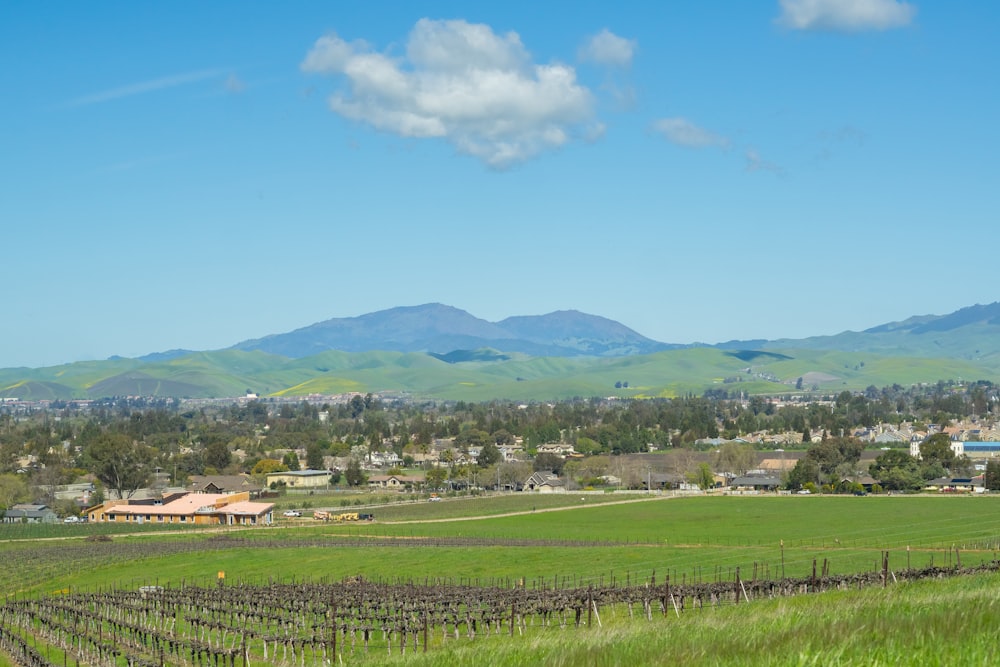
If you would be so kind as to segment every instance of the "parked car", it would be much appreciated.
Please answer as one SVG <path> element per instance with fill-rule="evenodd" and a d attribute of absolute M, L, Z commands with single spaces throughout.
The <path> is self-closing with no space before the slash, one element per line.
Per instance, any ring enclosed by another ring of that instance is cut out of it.
<path fill-rule="evenodd" d="M 81 522 L 80 517 L 76 516 L 69 516 L 65 518 L 64 518 L 63 522 L 68 524 L 79 523 Z"/>
<path fill-rule="evenodd" d="M 290 518 L 297 517 L 301 517 L 301 513 L 299 511 L 295 510 L 286 510 L 283 514 L 284 517 L 288 517 Z"/>

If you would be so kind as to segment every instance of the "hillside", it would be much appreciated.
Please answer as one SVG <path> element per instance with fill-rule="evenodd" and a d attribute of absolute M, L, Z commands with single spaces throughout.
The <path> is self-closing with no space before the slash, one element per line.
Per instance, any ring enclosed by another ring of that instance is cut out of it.
<path fill-rule="evenodd" d="M 334 318 L 289 332 L 237 343 L 233 348 L 246 351 L 258 350 L 290 357 L 306 357 L 327 350 L 358 352 L 376 350 L 446 354 L 459 350 L 494 349 L 501 352 L 528 354 L 534 356 L 617 356 L 655 352 L 672 347 L 649 339 L 612 320 L 575 311 L 562 311 L 540 316 L 511 317 L 496 324 L 477 318 L 462 310 L 441 304 L 426 304 L 418 306 L 394 308 L 351 318 Z"/>
<path fill-rule="evenodd" d="M 384 351 L 353 353 L 333 351 L 296 359 L 254 351 L 229 350 L 197 353 L 170 360 L 124 367 L 125 361 L 87 362 L 86 373 L 75 364 L 44 369 L 0 371 L 0 397 L 43 400 L 129 395 L 185 397 L 234 397 L 251 390 L 264 396 L 330 395 L 351 392 L 398 392 L 420 398 L 475 401 L 496 399 L 547 400 L 599 396 L 668 397 L 714 389 L 750 393 L 793 393 L 798 378 L 803 378 L 804 388 L 826 391 L 859 390 L 871 385 L 933 383 L 941 379 L 994 379 L 1000 377 L 999 369 L 957 360 L 873 355 L 821 350 L 735 351 L 702 347 L 623 357 L 520 357 L 451 363 L 428 354 Z"/>
<path fill-rule="evenodd" d="M 849 331 L 830 336 L 820 336 L 797 340 L 785 339 L 770 341 L 753 341 L 761 349 L 779 349 L 792 347 L 800 349 L 836 350 L 884 355 L 947 358 L 995 363 L 1000 356 L 1000 302 L 984 306 L 980 305 L 971 306 L 943 316 L 915 316 L 900 322 L 887 323 L 859 332 Z"/>
<path fill-rule="evenodd" d="M 508 318 L 493 324 L 450 306 L 433 304 L 382 311 L 355 318 L 333 319 L 291 332 L 244 342 L 230 349 L 206 352 L 173 351 L 134 359 L 113 358 L 38 369 L 0 369 L 0 397 L 43 400 L 131 395 L 186 397 L 233 397 L 252 391 L 269 397 L 354 392 L 398 392 L 429 399 L 489 400 L 498 398 L 540 400 L 597 396 L 671 396 L 720 388 L 732 393 L 786 393 L 794 391 L 800 377 L 803 390 L 836 391 L 888 385 L 1000 378 L 1000 304 L 968 307 L 945 316 L 921 316 L 856 332 L 796 340 L 734 341 L 716 346 L 671 346 L 653 341 L 612 320 L 574 311 Z"/>

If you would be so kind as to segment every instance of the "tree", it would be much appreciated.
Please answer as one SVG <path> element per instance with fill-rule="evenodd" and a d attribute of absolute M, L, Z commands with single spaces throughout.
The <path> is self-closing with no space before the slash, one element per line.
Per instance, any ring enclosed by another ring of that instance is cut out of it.
<path fill-rule="evenodd" d="M 446 469 L 440 467 L 436 467 L 427 471 L 425 478 L 426 483 L 428 488 L 432 490 L 440 490 L 442 487 L 446 479 L 448 474 Z"/>
<path fill-rule="evenodd" d="M 504 429 L 501 429 L 494 432 L 491 437 L 497 446 L 513 445 L 515 441 L 514 436 L 508 431 Z"/>
<path fill-rule="evenodd" d="M 727 442 L 722 445 L 714 456 L 714 465 L 716 470 L 724 472 L 730 472 L 741 476 L 754 467 L 756 460 L 756 453 L 751 445 L 732 442 Z"/>
<path fill-rule="evenodd" d="M 6 509 L 17 503 L 23 502 L 29 499 L 29 492 L 28 485 L 23 475 L 11 474 L 0 474 L 0 510 Z"/>
<path fill-rule="evenodd" d="M 535 456 L 533 463 L 533 467 L 535 471 L 550 471 L 554 474 L 559 475 L 565 464 L 565 460 L 561 457 L 553 453 L 543 452 Z"/>
<path fill-rule="evenodd" d="M 254 465 L 251 471 L 251 474 L 257 476 L 264 476 L 270 473 L 288 471 L 288 467 L 278 460 L 271 458 L 267 458 L 259 461 Z"/>
<path fill-rule="evenodd" d="M 90 470 L 104 483 L 106 487 L 120 499 L 129 498 L 140 488 L 146 485 L 151 475 L 153 453 L 151 449 L 140 444 L 123 434 L 115 433 L 105 433 L 96 439 L 85 451 L 85 459 Z"/>
<path fill-rule="evenodd" d="M 984 479 L 984 484 L 986 489 L 992 491 L 996 491 L 1000 490 L 1000 461 L 990 460 L 987 464 Z"/>
<path fill-rule="evenodd" d="M 698 485 L 700 489 L 705 490 L 714 487 L 714 477 L 713 472 L 709 464 L 704 462 L 699 464 L 697 468 L 687 475 L 688 481 Z"/>
<path fill-rule="evenodd" d="M 361 486 L 367 482 L 367 477 L 361 467 L 360 461 L 356 458 L 352 458 L 349 462 L 344 474 L 345 480 L 349 486 L 354 487 Z"/>
<path fill-rule="evenodd" d="M 204 447 L 203 459 L 205 466 L 214 468 L 220 472 L 226 469 L 232 461 L 232 455 L 227 443 L 221 439 L 214 439 Z"/>
<path fill-rule="evenodd" d="M 501 457 L 500 451 L 496 445 L 491 442 L 487 442 L 481 449 L 476 463 L 482 468 L 488 467 L 498 462 Z"/>
<path fill-rule="evenodd" d="M 306 464 L 308 469 L 315 470 L 322 470 L 324 467 L 324 460 L 323 449 L 319 443 L 312 443 L 307 447 L 306 458 Z"/>
<path fill-rule="evenodd" d="M 282 463 L 287 466 L 288 470 L 293 471 L 297 471 L 301 469 L 300 461 L 296 452 L 292 451 L 287 453 L 283 456 Z"/>
<path fill-rule="evenodd" d="M 803 457 L 797 461 L 794 467 L 789 471 L 787 483 L 788 488 L 794 490 L 804 488 L 808 484 L 815 484 L 818 482 L 820 473 L 819 465 L 813 460 L 807 457 Z"/>
<path fill-rule="evenodd" d="M 828 479 L 838 474 L 838 468 L 846 468 L 849 474 L 853 473 L 856 466 L 864 449 L 864 444 L 853 438 L 838 438 L 828 438 L 814 445 L 807 451 L 806 456 L 817 464 L 821 473 Z"/>
<path fill-rule="evenodd" d="M 901 450 L 888 450 L 879 456 L 869 467 L 869 474 L 878 481 L 883 488 L 890 490 L 915 490 L 921 488 L 923 481 L 920 463 L 906 452 Z"/>
<path fill-rule="evenodd" d="M 951 447 L 951 437 L 946 433 L 937 433 L 930 436 L 920 444 L 920 452 L 921 460 L 926 463 L 939 462 L 945 469 L 950 469 L 954 463 L 955 459 L 955 454 Z"/>

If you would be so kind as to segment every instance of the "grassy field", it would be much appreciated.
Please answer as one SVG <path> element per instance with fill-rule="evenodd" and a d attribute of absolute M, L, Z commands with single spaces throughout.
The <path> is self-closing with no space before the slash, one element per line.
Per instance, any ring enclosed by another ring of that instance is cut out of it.
<path fill-rule="evenodd" d="M 833 574 L 876 571 L 883 550 L 889 550 L 891 571 L 928 566 L 973 566 L 996 559 L 1000 538 L 1000 498 L 920 496 L 866 497 L 632 497 L 614 494 L 565 495 L 459 499 L 378 508 L 376 522 L 335 525 L 302 520 L 275 527 L 178 534 L 122 533 L 106 541 L 79 539 L 80 528 L 110 530 L 115 527 L 79 526 L 44 539 L 10 539 L 0 543 L 0 554 L 13 576 L 0 578 L 0 594 L 15 595 L 158 585 L 215 585 L 218 572 L 226 572 L 226 584 L 341 580 L 357 576 L 389 582 L 440 582 L 508 586 L 513 581 L 564 587 L 644 581 L 653 576 L 679 583 L 731 581 L 737 567 L 745 578 L 808 577 L 815 563 Z M 412 664 L 466 664 L 643 665 L 678 660 L 687 664 L 781 665 L 788 664 L 942 664 L 940 657 L 988 665 L 989 642 L 978 636 L 997 621 L 996 574 L 976 577 L 764 601 L 638 622 L 620 609 L 606 610 L 602 628 L 537 632 L 519 642 L 492 638 L 437 646 L 426 656 L 407 655 Z M 382 660 L 372 655 L 365 664 Z"/>
<path fill-rule="evenodd" d="M 652 621 L 629 619 L 623 612 L 605 614 L 602 627 L 579 631 L 556 628 L 525 641 L 489 638 L 470 643 L 448 643 L 426 654 L 387 657 L 371 656 L 365 664 L 392 665 L 443 666 L 482 664 L 610 667 L 669 664 L 750 667 L 843 665 L 859 666 L 996 665 L 996 625 L 1000 604 L 995 592 L 1000 576 L 986 575 L 855 591 L 835 592 L 755 602 L 751 605 L 722 607 L 677 615 L 655 615 Z"/>
<path fill-rule="evenodd" d="M 1000 544 L 1000 498 L 907 496 L 879 497 L 726 497 L 632 498 L 609 495 L 562 495 L 463 499 L 380 508 L 375 523 L 322 524 L 306 519 L 263 529 L 175 535 L 118 534 L 111 543 L 87 543 L 77 539 L 0 542 L 0 555 L 17 561 L 23 577 L 4 580 L 1 592 L 36 587 L 99 586 L 108 582 L 213 577 L 221 569 L 232 579 L 339 578 L 358 574 L 373 578 L 538 578 L 571 577 L 584 582 L 619 577 L 648 577 L 654 572 L 705 582 L 739 568 L 765 576 L 807 576 L 816 560 L 838 574 L 876 569 L 882 550 L 889 550 L 893 568 L 979 563 L 994 558 Z M 240 537 L 240 548 L 230 548 L 230 537 Z M 394 538 L 391 546 L 371 538 Z M 64 537 L 83 532 L 54 530 Z M 114 526 L 85 526 L 107 532 Z"/>

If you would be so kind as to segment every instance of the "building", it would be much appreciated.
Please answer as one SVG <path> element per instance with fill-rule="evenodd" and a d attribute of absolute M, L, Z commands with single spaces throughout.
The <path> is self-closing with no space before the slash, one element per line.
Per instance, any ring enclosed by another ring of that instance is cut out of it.
<path fill-rule="evenodd" d="M 370 488 L 383 489 L 387 489 L 399 491 L 411 490 L 415 487 L 422 485 L 425 481 L 424 477 L 413 475 L 373 475 L 368 478 L 368 485 Z"/>
<path fill-rule="evenodd" d="M 523 485 L 523 490 L 544 493 L 554 493 L 566 491 L 563 481 L 554 474 L 540 471 L 534 473 L 527 479 Z"/>
<path fill-rule="evenodd" d="M 971 458 L 984 458 L 996 456 L 1000 453 L 1000 442 L 994 441 L 967 441 L 959 443 L 963 453 Z"/>
<path fill-rule="evenodd" d="M 54 523 L 58 522 L 58 515 L 44 504 L 16 504 L 5 511 L 2 521 L 5 523 Z"/>
<path fill-rule="evenodd" d="M 268 488 L 274 488 L 278 486 L 284 486 L 290 489 L 309 489 L 326 488 L 330 485 L 331 472 L 326 470 L 301 470 L 270 473 L 266 474 L 266 484 Z"/>
<path fill-rule="evenodd" d="M 250 502 L 248 492 L 226 494 L 186 493 L 173 494 L 160 500 L 112 500 L 88 509 L 87 514 L 89 521 L 94 522 L 214 525 L 270 525 L 273 519 L 273 503 Z"/>
<path fill-rule="evenodd" d="M 747 475 L 734 478 L 730 483 L 731 488 L 741 491 L 775 491 L 782 485 L 781 481 L 778 477 L 759 475 Z"/>
<path fill-rule="evenodd" d="M 187 490 L 194 493 L 226 494 L 248 492 L 251 498 L 258 498 L 262 489 L 249 475 L 192 475 Z"/>

